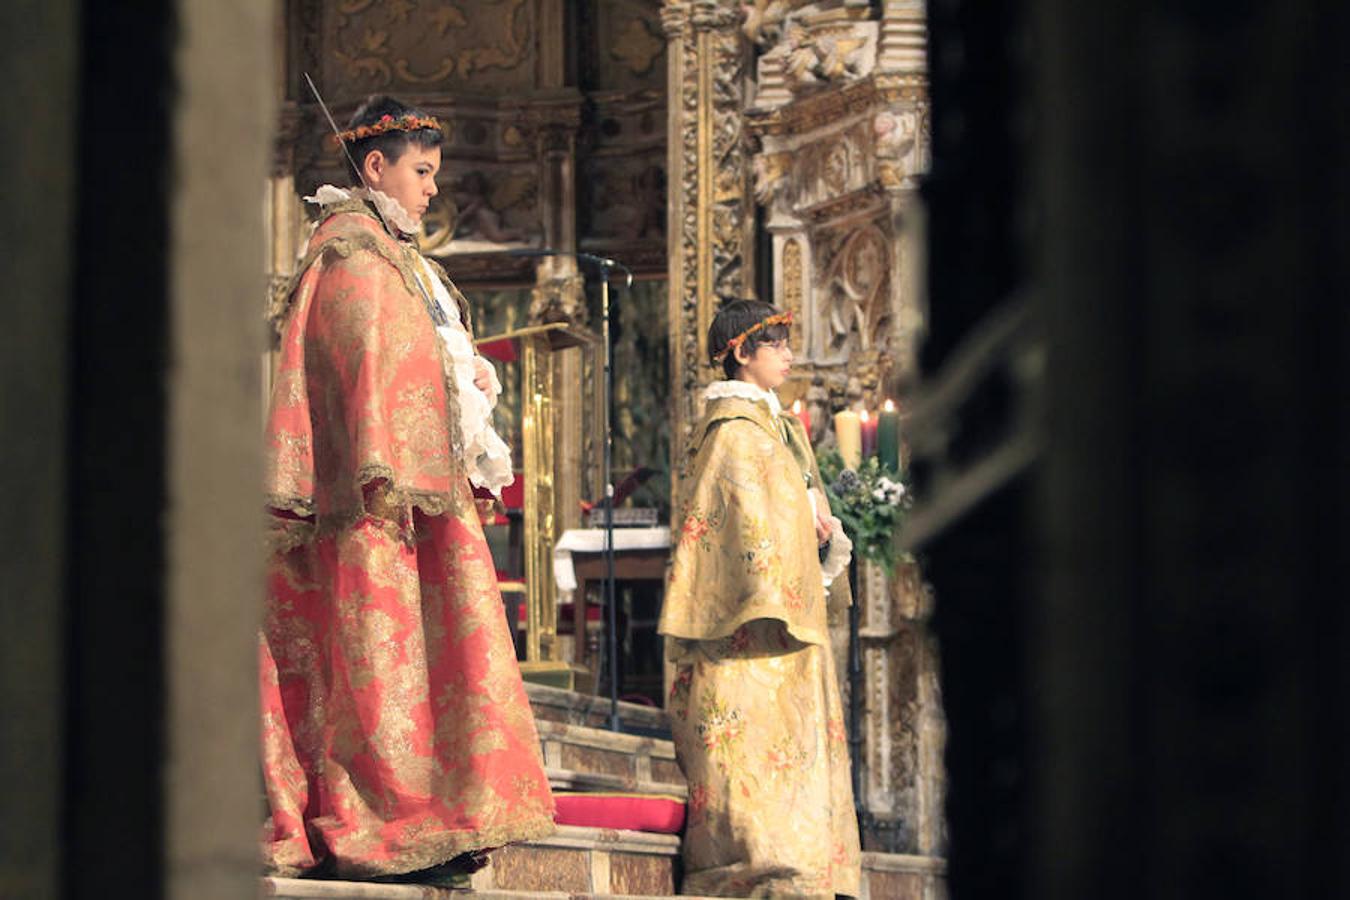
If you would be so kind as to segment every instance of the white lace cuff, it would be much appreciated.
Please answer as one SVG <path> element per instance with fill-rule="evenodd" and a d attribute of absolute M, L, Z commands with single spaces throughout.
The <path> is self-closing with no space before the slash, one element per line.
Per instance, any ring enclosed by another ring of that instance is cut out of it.
<path fill-rule="evenodd" d="M 852 554 L 853 545 L 843 530 L 842 524 L 838 518 L 832 516 L 830 520 L 831 526 L 831 534 L 829 546 L 825 560 L 821 564 L 824 586 L 828 589 L 834 580 L 840 576 L 848 567 Z"/>

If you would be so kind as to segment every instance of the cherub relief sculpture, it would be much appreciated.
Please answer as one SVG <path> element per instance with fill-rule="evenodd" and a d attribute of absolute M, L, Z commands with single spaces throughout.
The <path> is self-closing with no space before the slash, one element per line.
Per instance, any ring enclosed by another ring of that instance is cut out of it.
<path fill-rule="evenodd" d="M 874 24 L 859 20 L 838 20 L 834 4 L 802 2 L 798 0 L 760 0 L 743 6 L 745 11 L 744 33 L 764 51 L 759 66 L 770 95 L 774 89 L 768 85 L 780 78 L 784 87 L 793 93 L 862 76 L 871 63 L 868 50 L 875 28 Z"/>
<path fill-rule="evenodd" d="M 784 43 L 786 56 L 784 74 L 790 88 L 796 89 L 815 84 L 839 80 L 861 74 L 863 52 L 868 40 L 847 30 L 832 29 L 815 32 L 789 20 Z"/>
<path fill-rule="evenodd" d="M 519 246 L 537 241 L 538 230 L 518 224 L 522 218 L 532 216 L 536 189 L 533 177 L 522 173 L 508 174 L 490 181 L 483 172 L 470 171 L 450 181 L 433 201 L 423 220 L 423 233 L 419 240 L 422 252 L 435 256 L 490 251 L 505 246 Z"/>
<path fill-rule="evenodd" d="M 453 233 L 455 239 L 466 238 L 480 238 L 496 244 L 523 241 L 526 237 L 525 230 L 505 225 L 503 213 L 494 207 L 489 195 L 487 182 L 480 172 L 472 171 L 462 176 L 452 189 L 451 196 L 458 210 Z M 504 209 L 509 204 L 499 202 Z"/>
<path fill-rule="evenodd" d="M 633 240 L 662 237 L 665 232 L 665 208 L 666 182 L 664 169 L 658 165 L 636 160 L 629 164 L 610 165 L 592 184 L 590 202 L 591 216 L 590 232 L 592 236 Z"/>
<path fill-rule="evenodd" d="M 755 2 L 741 4 L 746 14 L 742 28 L 747 38 L 760 47 L 765 48 L 777 43 L 781 36 L 782 25 L 788 13 L 804 3 L 791 0 L 755 0 Z"/>

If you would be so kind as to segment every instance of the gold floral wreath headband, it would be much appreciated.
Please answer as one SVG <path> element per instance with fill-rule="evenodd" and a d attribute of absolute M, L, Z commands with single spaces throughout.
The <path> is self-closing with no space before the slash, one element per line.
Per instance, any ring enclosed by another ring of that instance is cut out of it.
<path fill-rule="evenodd" d="M 386 114 L 374 123 L 339 132 L 338 137 L 342 142 L 348 143 L 361 140 L 394 131 L 413 131 L 425 128 L 440 130 L 442 125 L 435 117 L 422 117 L 410 113 L 397 117 Z"/>
<path fill-rule="evenodd" d="M 779 324 L 791 324 L 793 317 L 792 311 L 770 315 L 729 340 L 725 348 L 713 356 L 714 362 L 720 362 L 739 347 L 753 334 L 766 327 Z"/>

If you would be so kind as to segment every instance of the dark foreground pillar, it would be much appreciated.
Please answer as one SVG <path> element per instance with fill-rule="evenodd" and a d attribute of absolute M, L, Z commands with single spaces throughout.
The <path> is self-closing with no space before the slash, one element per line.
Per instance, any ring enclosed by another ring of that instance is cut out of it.
<path fill-rule="evenodd" d="M 255 893 L 257 824 L 255 634 L 261 558 L 258 540 L 260 318 L 264 264 L 260 201 L 271 137 L 273 4 L 166 1 L 140 4 L 9 3 L 0 29 L 7 86 L 12 86 L 5 140 L 13 161 L 4 184 L 4 292 L 10 300 L 3 337 L 6 461 L 0 649 L 4 678 L 3 824 L 0 829 L 0 896 L 242 897 Z"/>

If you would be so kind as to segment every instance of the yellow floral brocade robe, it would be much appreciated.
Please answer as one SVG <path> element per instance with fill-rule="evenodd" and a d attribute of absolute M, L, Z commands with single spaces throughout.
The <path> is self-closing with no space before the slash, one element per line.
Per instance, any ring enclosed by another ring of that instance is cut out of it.
<path fill-rule="evenodd" d="M 680 527 L 660 626 L 675 673 L 668 704 L 678 759 L 689 782 L 690 798 L 684 846 L 685 876 L 681 892 L 709 896 L 830 898 L 859 892 L 860 854 L 843 711 L 828 634 L 828 607 L 848 604 L 847 580 L 839 578 L 828 596 L 824 587 L 804 470 L 818 480 L 804 431 L 792 416 L 774 416 L 764 403 L 735 397 L 713 400 L 694 434 L 680 513 Z"/>

